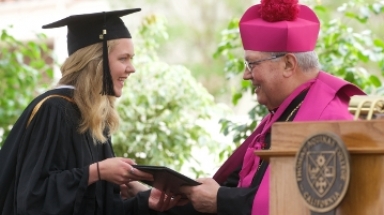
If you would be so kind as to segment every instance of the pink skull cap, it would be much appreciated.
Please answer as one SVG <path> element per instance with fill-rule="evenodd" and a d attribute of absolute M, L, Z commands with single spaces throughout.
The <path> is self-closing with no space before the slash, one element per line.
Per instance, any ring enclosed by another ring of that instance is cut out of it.
<path fill-rule="evenodd" d="M 294 5 L 293 9 L 295 14 L 289 16 L 294 20 L 290 21 L 286 20 L 273 19 L 280 16 L 279 13 L 285 13 L 285 8 L 276 8 L 279 10 L 272 11 L 276 5 L 276 4 L 262 12 L 263 8 L 263 0 L 262 0 L 262 4 L 255 5 L 251 7 L 245 12 L 240 21 L 240 32 L 244 50 L 249 50 L 267 52 L 305 52 L 314 50 L 318 36 L 320 25 L 319 19 L 313 11 L 308 7 L 304 5 Z M 265 19 L 270 20 L 272 15 L 272 21 L 266 21 Z M 264 0 L 265 2 L 269 0 Z"/>

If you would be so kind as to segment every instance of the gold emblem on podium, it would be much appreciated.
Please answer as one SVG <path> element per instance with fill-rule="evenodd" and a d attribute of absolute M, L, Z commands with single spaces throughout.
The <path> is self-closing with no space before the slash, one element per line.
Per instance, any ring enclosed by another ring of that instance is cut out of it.
<path fill-rule="evenodd" d="M 313 213 L 311 214 L 331 212 L 338 206 L 344 197 L 348 188 L 350 176 L 350 166 L 349 155 L 343 142 L 336 134 L 328 132 L 313 135 L 306 140 L 305 140 L 300 149 L 296 155 L 295 168 L 296 181 L 300 192 L 307 206 Z"/>

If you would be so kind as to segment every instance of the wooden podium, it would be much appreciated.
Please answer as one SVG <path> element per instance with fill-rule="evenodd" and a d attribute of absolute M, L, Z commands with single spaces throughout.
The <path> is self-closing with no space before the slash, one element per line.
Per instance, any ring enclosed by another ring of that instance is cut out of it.
<path fill-rule="evenodd" d="M 350 155 L 350 160 L 351 172 L 349 186 L 346 195 L 336 210 L 337 215 L 384 215 L 384 120 L 373 120 L 371 121 L 339 121 L 317 122 L 307 122 L 275 123 L 272 128 L 271 145 L 270 150 L 258 151 L 255 153 L 264 159 L 268 159 L 271 165 L 270 178 L 270 215 L 310 215 L 310 211 L 299 191 L 296 181 L 294 167 L 295 169 L 295 159 L 296 153 L 300 148 L 304 140 L 310 136 L 322 132 L 332 132 L 339 136 L 345 144 Z"/>

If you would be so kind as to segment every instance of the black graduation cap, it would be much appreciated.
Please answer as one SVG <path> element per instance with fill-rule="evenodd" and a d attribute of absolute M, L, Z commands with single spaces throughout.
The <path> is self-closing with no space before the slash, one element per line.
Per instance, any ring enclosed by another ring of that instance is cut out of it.
<path fill-rule="evenodd" d="M 110 72 L 108 60 L 108 56 L 107 41 L 109 40 L 123 38 L 131 38 L 131 34 L 123 22 L 120 17 L 140 11 L 140 8 L 135 8 L 131 9 L 119 10 L 87 14 L 73 15 L 49 24 L 42 26 L 43 29 L 62 27 L 67 25 L 67 47 L 69 55 L 82 48 L 96 43 L 103 42 L 103 89 L 101 94 L 106 95 L 114 95 L 113 84 Z"/>

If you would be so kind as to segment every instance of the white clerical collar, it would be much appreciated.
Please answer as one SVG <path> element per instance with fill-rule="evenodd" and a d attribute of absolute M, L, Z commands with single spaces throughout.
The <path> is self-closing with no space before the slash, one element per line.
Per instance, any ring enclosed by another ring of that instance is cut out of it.
<path fill-rule="evenodd" d="M 56 89 L 60 89 L 64 88 L 75 89 L 75 87 L 71 85 L 58 85 L 58 86 L 54 88 Z"/>

